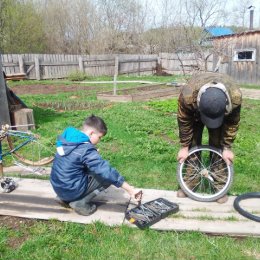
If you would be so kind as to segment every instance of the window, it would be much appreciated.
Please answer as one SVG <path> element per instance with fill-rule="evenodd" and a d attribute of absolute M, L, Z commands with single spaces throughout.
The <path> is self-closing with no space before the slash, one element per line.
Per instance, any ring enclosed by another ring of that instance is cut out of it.
<path fill-rule="evenodd" d="M 244 49 L 240 50 L 235 50 L 234 52 L 234 56 L 233 60 L 236 61 L 255 61 L 256 54 L 256 50 L 254 49 Z"/>

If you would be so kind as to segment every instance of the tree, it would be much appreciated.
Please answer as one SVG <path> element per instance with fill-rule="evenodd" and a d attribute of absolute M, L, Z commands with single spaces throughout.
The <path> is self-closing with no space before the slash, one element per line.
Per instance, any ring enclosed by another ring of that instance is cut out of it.
<path fill-rule="evenodd" d="M 1 16 L 0 20 L 1 26 L 1 36 L 0 48 L 3 53 L 25 53 L 42 52 L 45 50 L 44 35 L 43 29 L 42 18 L 31 1 L 5 0 L 1 0 L 0 2 L 1 12 L 0 10 Z"/>

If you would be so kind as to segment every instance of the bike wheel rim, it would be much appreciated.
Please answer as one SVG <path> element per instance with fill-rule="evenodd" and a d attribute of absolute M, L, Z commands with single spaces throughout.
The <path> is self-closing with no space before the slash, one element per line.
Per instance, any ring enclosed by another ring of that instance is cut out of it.
<path fill-rule="evenodd" d="M 184 189 L 184 193 L 187 189 L 189 193 L 196 198 L 201 199 L 205 199 L 212 200 L 216 198 L 221 197 L 223 194 L 223 192 L 227 191 L 230 184 L 231 183 L 232 173 L 231 167 L 229 166 L 225 163 L 227 171 L 226 175 L 227 177 L 225 184 L 219 191 L 214 193 L 215 194 L 208 194 L 195 192 L 193 191 L 189 188 L 184 180 L 183 175 L 183 171 L 185 164 L 186 160 L 182 163 L 181 163 L 179 168 L 180 170 L 180 184 Z M 217 151 L 210 148 L 204 148 L 206 147 L 202 148 L 198 148 L 193 151 L 190 152 L 189 156 L 190 156 L 198 152 L 203 152 L 207 151 L 209 153 L 214 153 L 218 155 L 220 159 L 222 157 L 221 153 Z M 222 164 L 224 160 L 223 159 Z"/>

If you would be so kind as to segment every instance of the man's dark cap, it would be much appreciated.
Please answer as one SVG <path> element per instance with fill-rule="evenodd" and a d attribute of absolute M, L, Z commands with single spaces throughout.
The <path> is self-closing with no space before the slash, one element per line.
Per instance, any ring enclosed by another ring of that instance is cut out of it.
<path fill-rule="evenodd" d="M 227 102 L 227 98 L 225 93 L 220 89 L 214 87 L 210 87 L 201 95 L 199 104 L 199 108 L 201 119 L 202 122 L 209 128 L 213 128 L 213 129 L 217 128 L 221 126 L 223 122 L 225 114 Z"/>

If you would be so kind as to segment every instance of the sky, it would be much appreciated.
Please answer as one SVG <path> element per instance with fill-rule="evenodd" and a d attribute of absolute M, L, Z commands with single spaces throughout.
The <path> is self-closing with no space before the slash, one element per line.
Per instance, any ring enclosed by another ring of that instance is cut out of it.
<path fill-rule="evenodd" d="M 154 25 L 161 23 L 165 19 L 170 18 L 174 19 L 174 14 L 176 17 L 176 10 L 180 10 L 181 5 L 185 4 L 180 0 L 143 0 L 140 2 L 146 3 L 146 8 L 148 8 L 151 13 L 151 24 L 154 23 Z M 227 25 L 225 26 L 233 25 L 237 25 L 237 21 L 242 24 L 242 18 L 240 14 L 239 15 L 239 10 L 243 10 L 242 6 L 254 6 L 254 20 L 253 24 L 255 29 L 260 29 L 260 0 L 226 0 L 224 3 L 226 4 L 225 9 L 226 10 L 237 15 L 237 19 L 233 18 L 226 17 L 225 21 L 221 22 L 219 20 L 219 25 Z M 245 13 L 244 18 L 244 22 L 245 26 L 249 28 L 250 14 L 249 8 Z M 238 11 L 234 12 L 235 8 Z M 199 1 L 204 1 L 202 0 L 196 0 Z"/>

